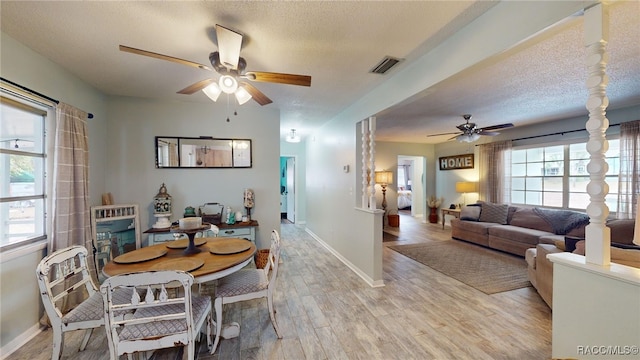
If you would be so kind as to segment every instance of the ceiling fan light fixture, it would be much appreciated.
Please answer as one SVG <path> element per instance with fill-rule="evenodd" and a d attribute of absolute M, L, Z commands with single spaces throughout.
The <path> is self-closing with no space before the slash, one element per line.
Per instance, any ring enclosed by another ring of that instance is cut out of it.
<path fill-rule="evenodd" d="M 217 83 L 211 83 L 211 84 L 201 90 L 213 101 L 216 102 L 220 95 L 222 91 L 221 89 Z"/>
<path fill-rule="evenodd" d="M 475 133 L 467 134 L 462 134 L 460 135 L 456 138 L 458 142 L 464 142 L 469 143 L 477 141 L 480 137 L 480 135 L 479 134 L 474 132 Z"/>
<path fill-rule="evenodd" d="M 224 75 L 220 77 L 219 82 L 219 86 L 222 91 L 228 94 L 233 94 L 238 88 L 238 84 L 237 80 L 233 77 L 228 75 Z"/>
<path fill-rule="evenodd" d="M 302 140 L 301 139 L 299 135 L 298 136 L 295 129 L 291 129 L 290 133 L 287 135 L 286 140 L 287 142 L 294 143 L 298 143 Z"/>
<path fill-rule="evenodd" d="M 242 105 L 249 101 L 252 97 L 252 96 L 243 86 L 239 86 L 235 92 L 235 96 L 239 104 Z"/>

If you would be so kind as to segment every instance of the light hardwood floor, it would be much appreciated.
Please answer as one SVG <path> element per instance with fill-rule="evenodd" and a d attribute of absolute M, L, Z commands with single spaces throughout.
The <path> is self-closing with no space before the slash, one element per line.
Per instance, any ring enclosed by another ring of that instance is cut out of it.
<path fill-rule="evenodd" d="M 237 339 L 223 340 L 215 354 L 210 356 L 202 346 L 198 359 L 237 359 L 445 359 L 549 359 L 551 355 L 551 312 L 532 287 L 502 293 L 487 295 L 384 247 L 383 253 L 385 287 L 371 288 L 306 233 L 303 226 L 283 224 L 281 230 L 283 250 L 275 298 L 276 314 L 284 339 L 278 340 L 270 323 L 265 300 L 258 300 L 225 306 L 224 322 L 235 321 L 241 323 L 241 334 Z M 436 241 L 451 241 L 449 226 L 443 230 L 441 224 L 425 224 L 409 216 L 401 215 L 400 228 L 386 229 L 400 237 L 398 242 L 384 242 L 384 245 Z M 81 333 L 67 335 L 63 355 L 67 359 L 109 359 L 104 330 L 95 331 L 86 351 L 77 353 Z M 25 359 L 31 360 L 50 359 L 51 331 L 45 331 L 9 357 L 8 360 Z M 156 359 L 175 359 L 175 351 L 165 351 L 157 354 Z"/>

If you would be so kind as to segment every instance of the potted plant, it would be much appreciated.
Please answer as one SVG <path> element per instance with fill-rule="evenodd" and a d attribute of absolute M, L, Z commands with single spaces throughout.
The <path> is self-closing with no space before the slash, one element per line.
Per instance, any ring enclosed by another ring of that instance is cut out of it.
<path fill-rule="evenodd" d="M 438 215 L 437 210 L 441 204 L 443 202 L 444 198 L 438 198 L 434 196 L 430 196 L 428 199 L 427 204 L 430 209 L 429 220 L 430 223 L 438 223 Z"/>

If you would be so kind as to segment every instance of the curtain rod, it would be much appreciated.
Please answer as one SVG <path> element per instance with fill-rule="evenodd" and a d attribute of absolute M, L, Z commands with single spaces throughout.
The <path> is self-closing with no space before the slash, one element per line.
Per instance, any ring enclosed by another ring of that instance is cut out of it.
<path fill-rule="evenodd" d="M 52 102 L 59 104 L 59 101 L 43 94 L 11 81 L 6 79 L 2 77 L 0 77 L 0 81 L 1 80 L 21 89 L 43 98 Z M 88 113 L 87 117 L 91 120 L 94 116 L 92 113 Z"/>
<path fill-rule="evenodd" d="M 587 130 L 585 129 L 577 129 L 575 130 L 571 130 L 553 133 L 543 135 L 539 135 L 512 139 L 509 141 L 516 141 L 525 140 L 543 137 L 550 136 L 559 135 L 563 135 L 576 132 L 585 131 Z M 614 124 L 607 126 L 609 127 L 620 126 L 620 124 Z M 474 146 L 478 146 L 481 144 L 478 144 Z"/>
<path fill-rule="evenodd" d="M 585 131 L 586 131 L 586 127 L 585 129 L 580 129 L 565 131 L 548 134 L 519 138 L 510 140 L 512 141 L 516 141 L 525 140 L 543 137 L 557 135 L 563 135 L 576 132 Z M 620 126 L 620 124 L 612 124 L 614 125 L 609 125 L 608 127 Z"/>

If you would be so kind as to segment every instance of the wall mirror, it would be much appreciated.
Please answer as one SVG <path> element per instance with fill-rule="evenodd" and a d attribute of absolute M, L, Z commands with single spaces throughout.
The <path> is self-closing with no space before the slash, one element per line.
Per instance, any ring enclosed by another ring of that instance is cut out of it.
<path fill-rule="evenodd" d="M 105 265 L 116 257 L 127 252 L 140 248 L 141 245 L 138 207 L 137 203 L 127 205 L 117 205 L 95 206 L 91 207 L 92 241 L 95 249 L 94 256 L 94 261 L 98 279 L 102 282 L 105 278 L 102 269 Z"/>
<path fill-rule="evenodd" d="M 156 152 L 156 168 L 248 168 L 252 166 L 251 139 L 223 139 L 208 137 L 158 137 L 155 138 Z"/>

